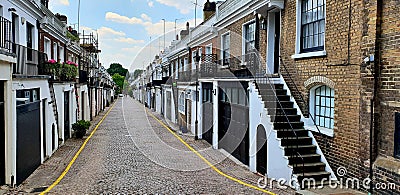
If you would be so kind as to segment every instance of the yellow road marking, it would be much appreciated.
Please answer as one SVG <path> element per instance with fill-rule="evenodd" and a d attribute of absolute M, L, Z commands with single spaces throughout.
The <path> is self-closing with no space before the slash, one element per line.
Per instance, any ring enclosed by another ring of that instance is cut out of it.
<path fill-rule="evenodd" d="M 241 180 L 226 174 L 217 168 L 210 162 L 204 157 L 196 150 L 192 147 L 186 142 L 178 135 L 172 130 L 164 123 L 157 118 L 151 113 L 149 112 L 145 109 L 146 113 L 147 113 L 165 128 L 173 135 L 182 143 L 189 149 L 194 153 L 201 159 L 216 172 L 221 175 L 231 180 L 240 184 L 268 194 L 275 195 L 277 195 L 274 193 L 256 186 L 245 182 Z"/>
<path fill-rule="evenodd" d="M 91 133 L 84 142 L 78 151 L 68 165 L 63 172 L 52 185 L 51 185 L 44 191 L 39 194 L 42 195 L 43 195 L 50 192 L 50 190 L 54 188 L 55 186 L 59 184 L 59 182 L 63 179 L 70 169 L 78 157 L 85 147 L 88 142 L 97 130 L 100 125 L 114 107 L 116 103 L 116 101 L 112 106 L 106 113 L 99 122 L 96 126 Z"/>

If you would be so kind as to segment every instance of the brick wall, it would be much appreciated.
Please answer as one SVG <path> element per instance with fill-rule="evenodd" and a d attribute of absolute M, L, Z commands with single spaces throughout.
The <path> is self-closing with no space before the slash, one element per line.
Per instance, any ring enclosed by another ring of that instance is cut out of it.
<path fill-rule="evenodd" d="M 309 58 L 295 59 L 291 57 L 295 53 L 296 43 L 296 0 L 287 0 L 285 3 L 285 8 L 282 12 L 281 53 L 283 63 L 287 68 L 295 83 L 306 101 L 303 105 L 298 97 L 297 102 L 304 106 L 303 110 L 307 113 L 307 110 L 309 90 L 304 86 L 304 82 L 313 77 L 323 76 L 332 81 L 335 85 L 334 137 L 330 137 L 314 133 L 329 163 L 334 171 L 341 166 L 345 167 L 348 171 L 347 176 L 350 177 L 362 178 L 366 177 L 366 169 L 364 162 L 368 156 L 367 145 L 363 140 L 365 139 L 364 133 L 360 125 L 360 65 L 362 61 L 361 43 L 363 23 L 363 3 L 361 0 L 357 1 L 352 0 L 352 19 L 350 31 L 350 62 L 346 63 L 348 60 L 348 42 L 349 16 L 349 1 L 340 1 L 326 0 L 326 23 L 325 44 L 326 56 Z M 295 88 L 293 84 L 288 83 L 293 92 Z"/>
<path fill-rule="evenodd" d="M 51 35 L 49 33 L 45 32 L 42 30 L 40 30 L 40 36 L 39 51 L 44 52 L 44 42 L 45 38 L 49 39 L 50 41 L 51 54 L 48 57 L 48 59 L 52 59 L 53 53 L 54 53 L 53 44 L 56 43 L 58 44 L 58 47 L 64 47 L 65 45 L 64 43 L 55 38 Z M 64 59 L 67 59 L 67 52 L 68 51 L 64 50 Z M 57 53 L 58 55 L 60 54 L 58 49 Z M 54 60 L 58 60 L 60 59 L 56 59 Z"/>
<path fill-rule="evenodd" d="M 377 70 L 373 71 L 379 75 L 378 82 L 377 100 L 375 107 L 375 133 L 376 145 L 375 154 L 379 158 L 374 164 L 374 174 L 377 182 L 383 182 L 390 181 L 395 182 L 397 186 L 396 190 L 388 192 L 383 191 L 379 191 L 379 194 L 391 194 L 395 193 L 400 194 L 400 185 L 399 181 L 400 175 L 400 159 L 394 158 L 394 146 L 395 142 L 394 138 L 395 122 L 394 114 L 400 111 L 400 81 L 399 77 L 400 73 L 400 0 L 384 0 L 382 6 L 382 12 L 381 17 L 375 13 L 381 20 L 381 28 L 377 30 L 382 34 L 376 38 L 380 50 L 374 58 L 378 61 L 375 65 Z M 364 74 L 365 86 L 372 86 L 373 81 L 372 72 L 368 75 Z M 376 11 L 377 3 L 368 4 L 368 9 Z M 371 46 L 370 42 L 366 42 L 367 46 Z M 370 25 L 371 29 L 376 30 L 376 28 Z M 391 163 L 381 163 L 383 160 Z M 375 68 L 372 63 L 372 69 Z"/>

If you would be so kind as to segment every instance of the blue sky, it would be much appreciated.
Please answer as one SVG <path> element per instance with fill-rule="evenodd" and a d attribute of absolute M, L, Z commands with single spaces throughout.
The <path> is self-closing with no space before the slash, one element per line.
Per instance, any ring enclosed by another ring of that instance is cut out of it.
<path fill-rule="evenodd" d="M 163 33 L 164 29 L 164 21 L 161 19 L 166 19 L 166 45 L 168 46 L 175 33 L 175 19 L 177 19 L 177 33 L 181 29 L 185 27 L 186 22 L 190 22 L 192 28 L 194 25 L 194 4 L 195 0 L 81 0 L 80 19 L 80 30 L 86 33 L 96 31 L 99 35 L 100 48 L 102 51 L 100 58 L 102 63 L 106 68 L 111 63 L 115 62 L 123 64 L 123 66 L 132 70 L 139 68 L 150 62 L 150 58 L 153 58 L 155 53 L 161 49 L 164 43 Z M 78 22 L 78 0 L 50 0 L 50 9 L 55 13 L 64 14 L 68 16 L 68 24 L 72 26 Z M 201 23 L 202 13 L 202 6 L 206 0 L 198 0 L 197 15 L 197 24 Z"/>

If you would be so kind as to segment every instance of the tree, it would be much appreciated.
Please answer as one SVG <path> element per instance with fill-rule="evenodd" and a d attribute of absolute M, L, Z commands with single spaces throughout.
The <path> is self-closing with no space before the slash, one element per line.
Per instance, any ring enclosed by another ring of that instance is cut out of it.
<path fill-rule="evenodd" d="M 134 76 L 133 74 L 134 78 L 134 79 L 138 78 L 143 72 L 145 70 L 137 69 L 134 71 Z"/>
<path fill-rule="evenodd" d="M 123 66 L 121 64 L 117 63 L 112 63 L 108 69 L 107 68 L 107 72 L 111 75 L 113 75 L 117 73 L 121 76 L 126 76 L 128 72 L 128 69 L 123 68 Z"/>
<path fill-rule="evenodd" d="M 114 82 L 115 82 L 118 87 L 117 93 L 121 93 L 122 90 L 124 86 L 125 78 L 125 77 L 120 75 L 120 74 L 117 73 L 113 75 L 112 78 Z"/>

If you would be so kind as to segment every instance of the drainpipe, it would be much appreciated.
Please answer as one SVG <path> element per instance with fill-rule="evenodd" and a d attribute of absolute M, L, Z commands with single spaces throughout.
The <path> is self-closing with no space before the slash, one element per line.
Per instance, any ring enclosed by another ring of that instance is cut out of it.
<path fill-rule="evenodd" d="M 376 138 L 374 137 L 376 129 L 373 127 L 377 126 L 375 124 L 378 122 L 374 120 L 374 111 L 375 105 L 379 105 L 378 93 L 379 85 L 380 72 L 381 50 L 380 44 L 381 32 L 382 17 L 383 5 L 383 0 L 377 0 L 376 24 L 375 48 L 374 59 L 374 90 L 373 97 L 371 101 L 371 106 L 370 139 L 370 156 L 369 175 L 370 181 L 371 179 L 370 185 L 369 194 L 373 194 L 373 158 L 375 161 L 376 155 L 375 153 L 374 155 L 374 150 L 376 150 L 377 146 L 375 143 Z"/>

